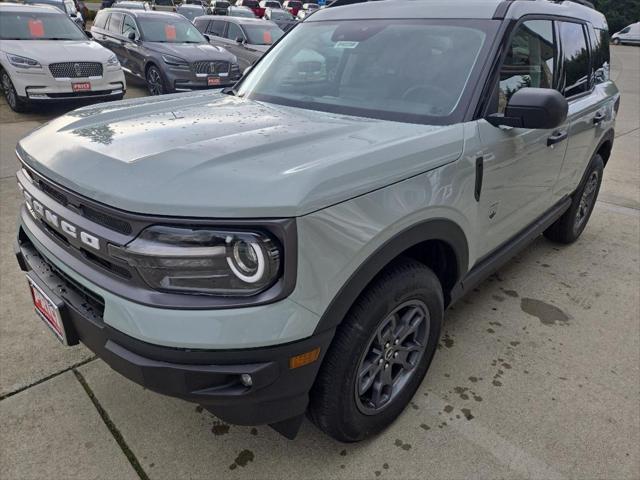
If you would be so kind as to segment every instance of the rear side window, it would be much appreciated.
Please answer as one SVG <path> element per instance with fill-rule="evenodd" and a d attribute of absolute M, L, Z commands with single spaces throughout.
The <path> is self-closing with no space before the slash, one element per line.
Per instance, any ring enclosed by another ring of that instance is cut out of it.
<path fill-rule="evenodd" d="M 94 22 L 94 26 L 101 29 L 104 29 L 106 25 L 109 14 L 105 12 L 98 12 Z"/>
<path fill-rule="evenodd" d="M 545 88 L 554 88 L 554 75 L 556 68 L 556 44 L 554 36 L 553 22 L 549 20 L 530 20 L 522 23 L 516 30 L 508 48 L 506 57 L 500 71 L 498 111 L 503 113 L 508 102 L 512 95 L 519 90 L 526 87 Z"/>
<path fill-rule="evenodd" d="M 565 97 L 571 97 L 589 91 L 589 77 L 590 72 L 589 51 L 587 45 L 584 28 L 582 24 L 566 22 L 559 22 L 562 45 L 564 66 L 564 73 L 563 92 Z"/>
<path fill-rule="evenodd" d="M 122 30 L 123 20 L 123 14 L 119 13 L 112 13 L 108 26 L 108 30 L 113 33 L 121 34 Z"/>

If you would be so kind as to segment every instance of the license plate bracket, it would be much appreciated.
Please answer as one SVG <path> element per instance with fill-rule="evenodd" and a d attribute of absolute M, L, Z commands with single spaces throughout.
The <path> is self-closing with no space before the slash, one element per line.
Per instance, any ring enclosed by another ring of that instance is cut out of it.
<path fill-rule="evenodd" d="M 53 333 L 55 337 L 67 346 L 76 345 L 78 341 L 70 322 L 67 317 L 68 313 L 64 301 L 58 297 L 48 288 L 35 278 L 31 273 L 27 273 L 26 275 L 35 311 L 43 322 Z"/>
<path fill-rule="evenodd" d="M 207 78 L 207 82 L 208 86 L 217 86 L 221 85 L 221 79 L 218 77 L 214 77 L 210 76 L 208 77 Z"/>

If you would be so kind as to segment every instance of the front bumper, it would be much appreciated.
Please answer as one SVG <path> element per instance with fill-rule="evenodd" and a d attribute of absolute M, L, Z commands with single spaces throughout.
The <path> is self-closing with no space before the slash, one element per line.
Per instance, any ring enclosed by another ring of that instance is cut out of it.
<path fill-rule="evenodd" d="M 169 68 L 164 72 L 167 78 L 167 82 L 171 89 L 180 92 L 207 89 L 218 89 L 232 86 L 238 81 L 241 76 L 240 71 L 236 74 L 231 73 L 225 77 L 218 77 L 220 82 L 218 85 L 209 85 L 208 80 L 210 76 L 216 77 L 216 75 L 201 74 L 197 74 L 185 69 L 173 69 Z"/>
<path fill-rule="evenodd" d="M 232 350 L 210 350 L 171 348 L 147 343 L 129 336 L 103 322 L 101 297 L 80 285 L 59 269 L 35 247 L 26 234 L 21 229 L 15 249 L 18 262 L 23 271 L 28 271 L 48 294 L 64 303 L 70 334 L 68 338 L 70 344 L 81 342 L 123 376 L 153 391 L 201 404 L 226 422 L 243 425 L 277 424 L 302 415 L 307 408 L 309 392 L 334 332 L 330 330 L 300 341 L 269 347 Z M 292 370 L 289 365 L 290 358 L 320 347 L 320 357 L 314 362 Z M 252 384 L 247 387 L 241 380 L 241 374 L 251 374 Z"/>
<path fill-rule="evenodd" d="M 119 68 L 105 67 L 103 75 L 99 77 L 64 79 L 55 79 L 48 71 L 46 66 L 40 71 L 12 69 L 11 76 L 17 95 L 30 102 L 46 102 L 93 98 L 100 99 L 117 98 L 125 94 L 126 84 L 123 71 Z M 74 92 L 71 84 L 89 82 L 91 86 L 91 91 Z"/>

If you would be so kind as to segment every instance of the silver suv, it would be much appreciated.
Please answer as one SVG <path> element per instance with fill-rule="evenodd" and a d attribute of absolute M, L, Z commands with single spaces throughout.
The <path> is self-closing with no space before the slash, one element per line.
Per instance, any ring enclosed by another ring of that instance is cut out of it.
<path fill-rule="evenodd" d="M 16 174 L 25 199 L 21 213 L 16 256 L 27 275 L 39 317 L 69 346 L 81 341 L 120 373 L 152 390 L 198 403 L 228 422 L 245 425 L 268 424 L 290 438 L 296 434 L 305 413 L 326 433 L 342 441 L 358 441 L 385 428 L 401 413 L 422 381 L 436 350 L 446 309 L 539 234 L 564 245 L 575 241 L 588 223 L 612 147 L 620 94 L 609 76 L 608 32 L 603 15 L 573 2 L 477 0 L 395 0 L 335 6 L 318 11 L 281 38 L 234 88 L 220 92 L 200 92 L 126 101 L 79 109 L 50 123 L 20 141 L 17 150 L 23 168 Z"/>

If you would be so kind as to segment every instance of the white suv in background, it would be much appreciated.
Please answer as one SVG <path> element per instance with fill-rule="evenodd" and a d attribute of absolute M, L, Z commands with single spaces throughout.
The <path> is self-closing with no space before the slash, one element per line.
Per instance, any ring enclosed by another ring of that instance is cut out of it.
<path fill-rule="evenodd" d="M 91 40 L 60 10 L 50 6 L 40 5 L 0 4 L 0 79 L 3 92 L 10 107 L 17 112 L 25 111 L 31 102 L 46 102 L 86 98 L 119 100 L 124 96 L 126 85 L 122 69 L 116 57 L 112 52 Z"/>

